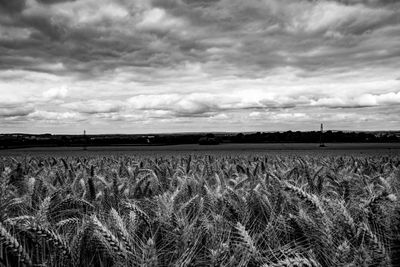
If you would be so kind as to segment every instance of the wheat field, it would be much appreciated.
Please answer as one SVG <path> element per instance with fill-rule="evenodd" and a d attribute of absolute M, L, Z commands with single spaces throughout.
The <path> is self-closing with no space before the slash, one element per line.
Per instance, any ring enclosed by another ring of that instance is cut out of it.
<path fill-rule="evenodd" d="M 396 156 L 301 156 L 279 155 L 272 156 L 232 155 L 201 155 L 61 157 L 32 156 L 28 157 L 0 157 L 0 266 L 214 266 L 399 266 L 400 242 L 400 158 Z"/>

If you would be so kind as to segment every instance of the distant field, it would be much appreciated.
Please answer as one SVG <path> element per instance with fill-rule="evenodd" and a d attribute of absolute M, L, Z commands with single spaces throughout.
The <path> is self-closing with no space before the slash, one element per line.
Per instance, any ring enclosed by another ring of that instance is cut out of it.
<path fill-rule="evenodd" d="M 94 147 L 88 147 L 86 151 L 81 147 L 41 147 L 0 150 L 0 156 L 37 155 L 66 156 L 87 155 L 131 155 L 172 154 L 193 154 L 191 153 L 207 154 L 211 153 L 216 154 L 234 154 L 238 153 L 243 154 L 298 154 L 302 155 L 307 154 L 318 155 L 322 154 L 345 155 L 368 154 L 372 155 L 381 154 L 400 155 L 400 143 L 341 143 L 327 144 L 325 148 L 320 148 L 318 144 L 300 143 L 275 143 L 271 144 L 240 144 L 200 145 L 193 144 L 187 145 L 153 146 L 116 146 Z"/>

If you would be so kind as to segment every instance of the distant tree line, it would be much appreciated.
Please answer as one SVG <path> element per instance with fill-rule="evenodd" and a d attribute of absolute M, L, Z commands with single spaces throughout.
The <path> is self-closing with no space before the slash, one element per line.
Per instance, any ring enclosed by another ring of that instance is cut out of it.
<path fill-rule="evenodd" d="M 320 132 L 316 131 L 303 132 L 297 131 L 287 131 L 285 132 L 270 132 L 242 133 L 234 134 L 230 133 L 222 134 L 170 134 L 148 135 L 54 135 L 48 134 L 40 135 L 18 134 L 6 134 L 0 135 L 0 148 L 26 147 L 35 146 L 98 146 L 121 145 L 166 145 L 189 144 L 212 145 L 223 143 L 319 143 L 321 137 Z M 322 137 L 323 142 L 328 143 L 350 143 L 360 143 L 364 142 L 379 143 L 400 142 L 400 137 L 399 133 L 381 133 L 359 132 L 326 131 Z"/>
<path fill-rule="evenodd" d="M 320 142 L 321 134 L 317 131 L 304 132 L 296 131 L 288 131 L 284 132 L 272 132 L 244 134 L 239 133 L 232 138 L 232 142 L 237 143 L 284 143 L 288 142 L 311 143 L 316 143 Z M 376 134 L 364 132 L 359 132 L 325 131 L 322 136 L 322 141 L 328 143 L 342 143 L 373 142 L 399 142 L 400 138 L 395 134 Z"/>

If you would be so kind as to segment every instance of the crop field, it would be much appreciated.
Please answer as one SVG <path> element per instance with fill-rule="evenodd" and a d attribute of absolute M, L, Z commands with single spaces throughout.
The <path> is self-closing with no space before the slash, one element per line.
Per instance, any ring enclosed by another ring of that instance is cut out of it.
<path fill-rule="evenodd" d="M 386 148 L 355 151 L 317 152 L 303 150 L 299 152 L 271 153 L 248 151 L 195 151 L 183 150 L 178 153 L 156 152 L 115 154 L 94 152 L 92 147 L 88 151 L 72 152 L 31 150 L 28 154 L 25 150 L 2 151 L 0 158 L 0 266 L 219 266 L 400 266 L 400 155 Z"/>
<path fill-rule="evenodd" d="M 376 155 L 386 155 L 391 156 L 400 155 L 400 143 L 331 143 L 321 149 L 318 144 L 308 143 L 263 143 L 253 144 L 236 144 L 202 145 L 190 144 L 178 145 L 156 146 L 113 146 L 89 147 L 85 150 L 81 147 L 32 147 L 13 149 L 0 150 L 0 156 L 24 156 L 29 155 L 34 157 L 39 156 L 45 157 L 48 156 L 67 157 L 120 156 L 151 156 L 188 155 L 193 154 L 200 155 L 230 155 L 234 156 L 239 154 L 249 156 L 262 154 L 265 155 L 278 155 L 321 156 L 334 155 L 339 156 Z"/>

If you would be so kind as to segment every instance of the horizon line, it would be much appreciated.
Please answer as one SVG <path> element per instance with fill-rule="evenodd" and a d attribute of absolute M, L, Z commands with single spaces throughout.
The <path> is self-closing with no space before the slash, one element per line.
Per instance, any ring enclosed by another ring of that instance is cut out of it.
<path fill-rule="evenodd" d="M 315 129 L 313 130 L 283 130 L 261 131 L 257 130 L 253 131 L 194 131 L 188 132 L 190 131 L 180 132 L 162 132 L 156 133 L 152 132 L 142 133 L 95 133 L 91 134 L 86 131 L 85 135 L 145 135 L 159 135 L 190 134 L 209 134 L 207 133 L 216 134 L 220 134 L 251 133 L 255 133 L 259 132 L 262 133 L 287 132 L 291 131 L 292 132 L 320 132 L 320 130 Z M 84 135 L 83 130 L 82 133 L 52 133 L 50 132 L 36 133 L 18 132 L 0 133 L 0 135 L 49 135 L 47 134 L 54 135 L 72 135 L 76 136 L 80 135 Z M 392 130 L 352 130 L 330 129 L 324 129 L 324 132 L 332 131 L 333 132 L 340 132 L 338 131 L 345 132 L 400 132 L 400 129 Z"/>

